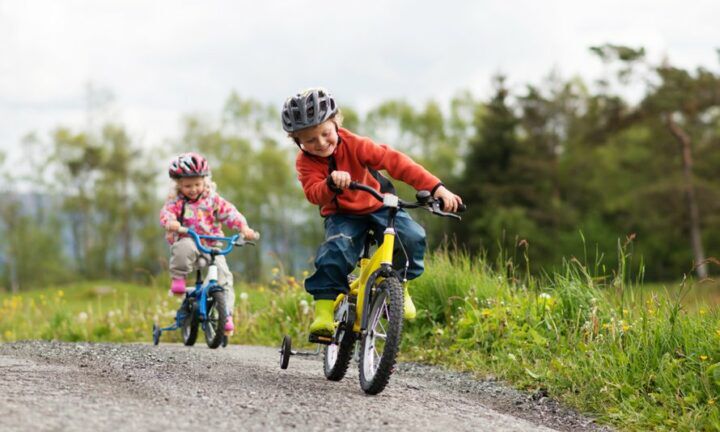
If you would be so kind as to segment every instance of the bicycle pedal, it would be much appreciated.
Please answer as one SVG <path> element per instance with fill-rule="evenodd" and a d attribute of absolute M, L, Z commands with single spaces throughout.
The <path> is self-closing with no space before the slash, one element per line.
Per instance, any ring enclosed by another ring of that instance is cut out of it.
<path fill-rule="evenodd" d="M 331 344 L 333 341 L 333 337 L 329 336 L 315 335 L 311 334 L 309 337 L 309 342 L 312 343 L 316 343 L 320 344 L 327 345 Z"/>

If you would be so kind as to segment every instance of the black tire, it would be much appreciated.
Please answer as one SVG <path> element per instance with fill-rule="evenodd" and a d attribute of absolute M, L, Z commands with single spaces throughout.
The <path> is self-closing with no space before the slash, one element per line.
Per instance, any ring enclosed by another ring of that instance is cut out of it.
<path fill-rule="evenodd" d="M 184 306 L 186 307 L 185 316 L 182 323 L 181 329 L 184 346 L 192 346 L 195 344 L 198 334 L 199 322 L 195 308 L 195 303 L 189 299 L 186 299 Z"/>
<path fill-rule="evenodd" d="M 290 335 L 285 335 L 282 342 L 280 352 L 280 366 L 282 370 L 287 369 L 289 361 L 291 354 L 291 345 L 292 343 Z"/>
<path fill-rule="evenodd" d="M 362 338 L 360 355 L 359 376 L 361 388 L 368 394 L 374 395 L 380 393 L 386 386 L 393 371 L 401 342 L 403 322 L 403 286 L 396 278 L 387 278 L 380 283 L 371 301 L 371 306 L 368 313 L 368 324 L 365 334 Z"/>
<path fill-rule="evenodd" d="M 324 374 L 328 380 L 339 381 L 343 379 L 347 371 L 352 356 L 356 338 L 355 334 L 351 328 L 346 328 L 346 326 L 352 326 L 352 323 L 348 323 L 347 312 L 342 312 L 338 311 L 335 316 L 335 320 L 340 322 L 338 329 L 338 343 L 333 343 L 324 347 Z M 339 316 L 340 313 L 345 316 Z"/>
<path fill-rule="evenodd" d="M 153 324 L 153 345 L 157 345 L 159 344 L 159 340 L 161 333 L 160 329 L 159 328 L 156 324 Z"/>
<path fill-rule="evenodd" d="M 224 291 L 216 291 L 211 293 L 208 298 L 206 307 L 207 313 L 207 317 L 203 327 L 205 335 L 206 342 L 209 348 L 214 349 L 218 348 L 221 344 L 224 336 L 224 328 L 227 315 Z"/>

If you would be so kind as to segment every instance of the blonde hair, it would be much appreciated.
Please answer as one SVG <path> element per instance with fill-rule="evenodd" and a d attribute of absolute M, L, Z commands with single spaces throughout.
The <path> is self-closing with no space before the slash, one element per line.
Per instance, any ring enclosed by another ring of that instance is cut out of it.
<path fill-rule="evenodd" d="M 210 175 L 202 177 L 204 178 L 204 190 L 202 195 L 204 196 L 209 193 L 216 192 L 217 190 L 217 185 L 212 179 Z M 171 189 L 168 195 L 168 199 L 173 199 L 182 194 L 181 192 L 180 183 L 181 178 L 177 178 L 179 179 L 174 179 L 170 189 Z"/>
<path fill-rule="evenodd" d="M 340 109 L 338 109 L 336 113 L 322 123 L 317 125 L 302 129 L 301 130 L 288 133 L 288 137 L 292 138 L 297 143 L 298 133 L 300 131 L 317 127 L 325 123 L 326 122 L 330 121 L 334 122 L 337 128 L 341 128 L 343 123 L 344 117 Z"/>

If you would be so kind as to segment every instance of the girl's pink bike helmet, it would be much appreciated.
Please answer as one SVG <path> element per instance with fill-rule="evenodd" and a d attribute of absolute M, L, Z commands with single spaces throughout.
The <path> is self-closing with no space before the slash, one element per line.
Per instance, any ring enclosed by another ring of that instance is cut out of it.
<path fill-rule="evenodd" d="M 184 177 L 202 177 L 207 176 L 210 174 L 208 162 L 205 158 L 197 153 L 190 152 L 179 155 L 171 161 L 169 168 L 169 176 L 173 179 L 178 179 Z"/>

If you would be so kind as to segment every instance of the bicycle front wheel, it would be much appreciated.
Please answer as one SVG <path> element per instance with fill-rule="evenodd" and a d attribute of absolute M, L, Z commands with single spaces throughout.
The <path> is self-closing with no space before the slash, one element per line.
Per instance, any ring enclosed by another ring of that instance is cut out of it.
<path fill-rule="evenodd" d="M 199 323 L 197 313 L 195 309 L 196 305 L 194 301 L 190 299 L 186 299 L 182 307 L 184 308 L 183 312 L 184 316 L 182 320 L 181 329 L 184 345 L 191 346 L 195 344 L 197 338 Z"/>
<path fill-rule="evenodd" d="M 403 290 L 401 282 L 395 278 L 387 278 L 380 283 L 372 300 L 368 316 L 368 325 L 365 334 L 362 338 L 359 373 L 361 388 L 368 394 L 378 394 L 385 388 L 393 371 L 401 340 L 403 321 Z"/>
<path fill-rule="evenodd" d="M 224 292 L 221 291 L 211 292 L 207 302 L 207 318 L 204 327 L 204 331 L 207 345 L 212 349 L 218 348 L 222 342 L 224 334 L 224 328 L 227 315 L 225 297 Z"/>

